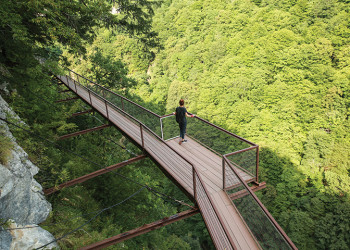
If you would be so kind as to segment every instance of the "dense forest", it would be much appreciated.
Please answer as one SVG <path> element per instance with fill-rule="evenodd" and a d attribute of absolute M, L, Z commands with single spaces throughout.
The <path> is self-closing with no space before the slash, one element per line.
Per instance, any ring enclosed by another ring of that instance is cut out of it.
<path fill-rule="evenodd" d="M 15 126 L 11 127 L 18 140 L 41 170 L 36 179 L 46 188 L 129 158 L 142 153 L 118 132 L 112 128 L 64 141 L 55 141 L 60 135 L 100 125 L 103 119 L 96 114 L 70 118 L 71 114 L 87 108 L 79 101 L 62 104 L 53 102 L 71 95 L 58 93 L 57 83 L 51 75 L 65 73 L 61 65 L 65 65 L 159 114 L 171 113 L 181 97 L 185 99 L 187 108 L 201 117 L 260 145 L 260 180 L 267 182 L 267 188 L 256 193 L 299 249 L 348 249 L 350 245 L 350 17 L 350 2 L 346 0 L 248 0 L 230 1 L 208 0 L 120 1 L 21 1 L 1 3 L 0 34 L 0 82 L 8 82 L 7 91 L 1 93 L 26 123 L 25 130 Z M 77 248 L 176 213 L 188 208 L 172 198 L 190 203 L 150 160 L 143 160 L 116 171 L 48 197 L 53 206 L 53 213 L 43 227 L 53 233 L 57 239 L 65 235 L 59 243 L 62 248 Z M 177 249 L 209 249 L 213 246 L 200 214 L 114 246 L 114 248 Z M 116 205 L 89 222 L 95 212 Z M 140 188 L 140 184 L 150 186 L 160 193 Z M 82 229 L 65 236 L 69 232 L 88 222 Z M 117 206 L 121 202 L 134 194 L 132 198 Z"/>

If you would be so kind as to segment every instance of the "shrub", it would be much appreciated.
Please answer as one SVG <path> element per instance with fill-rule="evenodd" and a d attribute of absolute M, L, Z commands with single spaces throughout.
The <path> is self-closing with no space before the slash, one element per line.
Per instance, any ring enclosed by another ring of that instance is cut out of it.
<path fill-rule="evenodd" d="M 12 154 L 11 152 L 13 148 L 13 143 L 9 138 L 5 136 L 5 132 L 3 128 L 0 128 L 0 163 L 4 165 L 6 165 Z"/>

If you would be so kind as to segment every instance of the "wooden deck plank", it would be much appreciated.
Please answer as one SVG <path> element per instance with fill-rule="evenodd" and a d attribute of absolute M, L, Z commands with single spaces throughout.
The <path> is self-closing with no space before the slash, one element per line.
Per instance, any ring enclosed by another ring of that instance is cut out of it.
<path fill-rule="evenodd" d="M 203 147 L 197 142 L 193 140 L 189 140 L 181 145 L 178 144 L 178 139 L 168 140 L 167 143 L 172 146 L 182 155 L 186 156 L 193 161 L 198 170 L 200 170 L 204 176 L 208 177 L 209 181 L 214 183 L 218 187 L 213 189 L 216 191 L 222 189 L 222 158 L 209 150 Z M 235 169 L 240 173 L 242 173 L 242 178 L 249 181 L 252 177 L 239 169 Z M 191 151 L 192 148 L 197 148 L 199 147 L 203 148 L 199 151 Z M 194 152 L 195 154 L 191 153 Z"/>
<path fill-rule="evenodd" d="M 219 172 L 221 174 L 217 175 L 221 178 L 222 174 L 222 161 L 221 156 L 219 156 L 213 152 L 209 150 L 203 146 L 195 140 L 191 138 L 189 138 L 187 143 L 182 144 L 181 146 L 198 158 L 202 159 L 203 161 L 207 162 L 210 167 L 210 168 L 207 169 L 214 170 L 213 172 L 216 176 Z M 252 178 L 252 176 L 238 168 L 236 168 L 236 169 L 242 177 L 243 179 L 248 180 Z M 169 142 L 174 143 L 178 139 L 174 139 L 169 141 Z"/>
<path fill-rule="evenodd" d="M 180 167 L 179 165 L 175 165 L 175 163 L 168 158 L 159 156 L 159 151 L 155 150 L 155 148 L 153 147 L 148 149 L 152 151 L 156 160 L 163 163 L 166 167 L 167 171 L 178 180 L 180 184 L 184 186 L 185 185 L 189 187 L 190 193 L 194 194 L 193 193 L 192 180 L 192 176 L 188 175 L 189 171 L 185 169 Z"/>
<path fill-rule="evenodd" d="M 181 145 L 177 143 L 174 142 L 177 140 L 167 141 L 167 143 L 171 143 L 174 147 L 177 150 L 182 154 L 187 156 L 195 162 L 197 162 L 196 167 L 198 164 L 198 168 L 204 171 L 208 170 L 207 171 L 213 174 L 213 178 L 217 178 L 217 180 L 221 179 L 222 177 L 222 173 L 221 160 L 217 155 L 215 160 L 208 159 L 203 151 L 202 150 L 200 154 L 199 152 L 201 151 L 197 151 L 191 149 L 198 147 L 198 144 L 194 141 L 188 141 L 188 142 Z"/>
<path fill-rule="evenodd" d="M 215 169 L 215 171 L 219 172 L 221 178 L 222 172 L 222 161 L 221 156 L 219 156 L 213 152 L 207 149 L 193 139 L 189 139 L 187 143 L 180 145 L 185 148 L 192 153 L 193 151 L 193 155 L 198 157 L 199 158 L 208 160 L 208 163 L 212 163 L 210 168 L 208 169 Z M 247 180 L 251 178 L 252 176 L 247 174 L 247 173 L 238 168 L 237 169 L 242 177 Z M 173 140 L 170 141 L 174 141 L 174 138 Z"/>
<path fill-rule="evenodd" d="M 222 186 L 222 171 L 220 174 L 219 172 L 212 169 L 210 163 L 201 157 L 192 154 L 190 150 L 186 150 L 185 148 L 181 148 L 181 146 L 177 147 L 178 143 L 171 142 L 167 142 L 170 144 L 175 146 L 173 147 L 180 151 L 182 155 L 187 156 L 187 158 L 191 159 L 193 164 L 197 167 L 197 169 L 201 170 L 204 176 L 208 177 L 210 182 L 213 182 L 217 187 Z M 217 188 L 212 187 L 215 189 Z M 190 144 L 187 145 L 190 146 Z"/>
<path fill-rule="evenodd" d="M 191 186 L 192 186 L 192 174 L 191 176 L 192 171 L 187 163 L 180 157 L 174 152 L 168 148 L 161 142 L 156 140 L 158 147 L 152 146 L 153 147 L 147 146 L 145 147 L 148 148 L 154 152 L 157 157 L 157 159 L 163 161 L 167 164 L 167 168 L 171 169 L 174 173 L 177 173 L 182 181 L 186 181 L 186 185 Z M 145 139 L 147 140 L 151 140 L 151 138 L 154 143 L 154 138 L 150 136 L 150 135 L 146 133 L 145 135 Z M 190 193 L 193 193 L 193 189 L 192 192 Z"/>

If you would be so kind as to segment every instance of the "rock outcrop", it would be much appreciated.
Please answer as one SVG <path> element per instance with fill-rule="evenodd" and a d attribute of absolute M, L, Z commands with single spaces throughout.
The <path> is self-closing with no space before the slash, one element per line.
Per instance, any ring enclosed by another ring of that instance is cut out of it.
<path fill-rule="evenodd" d="M 0 163 L 0 218 L 2 222 L 11 220 L 12 224 L 0 227 L 0 249 L 33 249 L 44 245 L 54 240 L 54 238 L 50 233 L 39 227 L 36 226 L 45 220 L 51 211 L 51 204 L 45 198 L 40 184 L 33 177 L 38 173 L 39 169 L 29 160 L 25 151 L 17 144 L 6 123 L 0 120 L 0 126 L 3 132 L 1 136 L 4 134 L 12 141 L 13 147 L 10 158 L 5 165 Z M 0 95 L 0 117 L 6 120 L 8 115 L 20 122 L 20 119 L 9 107 Z M 58 247 L 56 243 L 52 243 L 46 247 L 49 248 Z M 15 229 L 15 228 L 29 227 L 25 229 Z"/>

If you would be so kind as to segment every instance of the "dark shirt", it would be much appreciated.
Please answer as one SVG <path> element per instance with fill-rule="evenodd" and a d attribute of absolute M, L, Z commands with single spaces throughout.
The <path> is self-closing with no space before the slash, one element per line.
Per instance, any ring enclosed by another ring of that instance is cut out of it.
<path fill-rule="evenodd" d="M 186 113 L 187 111 L 185 107 L 177 107 L 176 110 L 176 120 L 180 123 L 185 123 L 187 122 L 186 117 Z"/>

